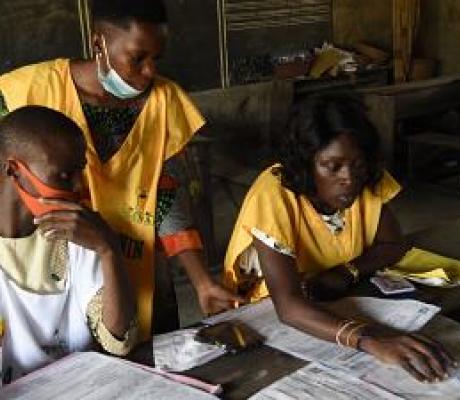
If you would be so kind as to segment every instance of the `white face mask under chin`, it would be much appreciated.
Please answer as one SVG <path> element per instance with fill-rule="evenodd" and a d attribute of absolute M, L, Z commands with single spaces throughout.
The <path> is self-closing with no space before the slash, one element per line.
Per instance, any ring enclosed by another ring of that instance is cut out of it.
<path fill-rule="evenodd" d="M 96 52 L 97 73 L 98 79 L 105 91 L 120 99 L 131 99 L 140 96 L 144 91 L 136 89 L 123 80 L 119 74 L 115 70 L 111 65 L 109 59 L 104 37 L 102 37 L 103 47 L 107 62 L 108 72 L 106 73 L 103 72 L 101 64 L 101 52 Z"/>

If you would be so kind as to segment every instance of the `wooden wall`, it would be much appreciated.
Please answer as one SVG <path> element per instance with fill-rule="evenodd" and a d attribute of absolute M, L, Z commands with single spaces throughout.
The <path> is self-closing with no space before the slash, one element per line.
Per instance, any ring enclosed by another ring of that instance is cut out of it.
<path fill-rule="evenodd" d="M 0 4 L 0 73 L 22 65 L 57 57 L 82 57 L 82 45 L 76 0 L 14 0 L 10 1 L 2 0 Z"/>
<path fill-rule="evenodd" d="M 357 42 L 365 42 L 379 47 L 390 52 L 392 48 L 392 0 L 333 0 L 333 31 L 334 41 L 337 45 L 351 47 Z"/>
<path fill-rule="evenodd" d="M 436 59 L 439 63 L 439 71 L 441 75 L 460 74 L 460 53 L 459 49 L 460 27 L 460 1 L 456 0 L 422 0 L 422 19 L 419 40 L 418 53 L 422 56 Z"/>

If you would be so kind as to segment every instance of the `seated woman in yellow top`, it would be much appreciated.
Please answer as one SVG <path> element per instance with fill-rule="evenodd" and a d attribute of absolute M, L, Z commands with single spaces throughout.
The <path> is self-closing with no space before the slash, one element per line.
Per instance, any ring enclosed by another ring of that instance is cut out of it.
<path fill-rule="evenodd" d="M 280 163 L 269 168 L 260 175 L 249 191 L 243 204 L 230 242 L 225 262 L 225 285 L 253 301 L 271 295 L 280 320 L 289 325 L 325 340 L 351 346 L 367 352 L 384 362 L 399 364 L 417 379 L 430 382 L 446 378 L 447 369 L 453 362 L 440 345 L 425 337 L 411 335 L 362 324 L 357 321 L 345 321 L 317 306 L 314 300 L 319 297 L 331 298 L 341 294 L 361 277 L 368 276 L 383 267 L 393 264 L 403 257 L 408 248 L 403 242 L 398 223 L 386 203 L 400 191 L 399 185 L 383 168 L 379 154 L 379 138 L 360 100 L 349 94 L 319 96 L 298 102 L 293 106 Z"/>

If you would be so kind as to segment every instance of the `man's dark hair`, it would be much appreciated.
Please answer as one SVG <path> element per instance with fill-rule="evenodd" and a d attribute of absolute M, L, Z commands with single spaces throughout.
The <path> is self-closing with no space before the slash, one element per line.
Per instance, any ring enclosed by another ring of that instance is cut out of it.
<path fill-rule="evenodd" d="M 92 17 L 95 22 L 108 22 L 126 28 L 132 21 L 159 24 L 167 23 L 167 14 L 165 6 L 162 0 L 92 0 L 91 5 L 91 9 Z"/>
<path fill-rule="evenodd" d="M 57 140 L 63 138 L 68 139 L 70 145 L 75 146 L 75 151 L 84 151 L 85 143 L 82 132 L 78 125 L 72 120 L 61 113 L 52 109 L 40 106 L 27 106 L 16 109 L 5 116 L 0 120 L 0 154 L 4 156 L 23 154 L 30 154 L 31 151 L 36 151 L 35 145 L 38 139 L 50 146 Z"/>
<path fill-rule="evenodd" d="M 368 171 L 366 184 L 372 188 L 381 179 L 383 172 L 383 165 L 380 152 L 380 140 L 375 127 L 369 119 L 366 108 L 361 98 L 353 92 L 337 92 L 311 96 L 295 101 L 291 107 L 287 130 L 281 148 L 279 160 L 281 167 L 274 172 L 280 175 L 284 186 L 297 194 L 314 195 L 316 191 L 313 172 L 314 158 L 317 152 L 325 148 L 340 134 L 346 133 L 352 136 L 358 146 L 365 156 Z"/>

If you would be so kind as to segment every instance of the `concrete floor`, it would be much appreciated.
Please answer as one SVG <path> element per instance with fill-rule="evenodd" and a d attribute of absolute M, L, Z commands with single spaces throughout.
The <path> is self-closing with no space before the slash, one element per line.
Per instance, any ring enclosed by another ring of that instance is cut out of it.
<path fill-rule="evenodd" d="M 457 193 L 446 194 L 443 190 L 419 184 L 410 186 L 403 190 L 399 196 L 393 200 L 391 204 L 405 234 L 416 232 L 453 219 L 460 218 L 460 185 Z M 214 220 L 216 247 L 220 255 L 219 259 L 223 259 L 224 253 L 233 224 L 238 212 L 237 203 L 241 202 L 247 189 L 242 183 L 229 185 L 224 185 L 217 180 L 213 186 L 214 210 Z M 180 279 L 176 284 L 177 293 L 180 311 L 181 326 L 186 326 L 198 321 L 202 318 L 193 289 L 186 279 Z M 218 272 L 215 278 L 219 279 Z"/>

